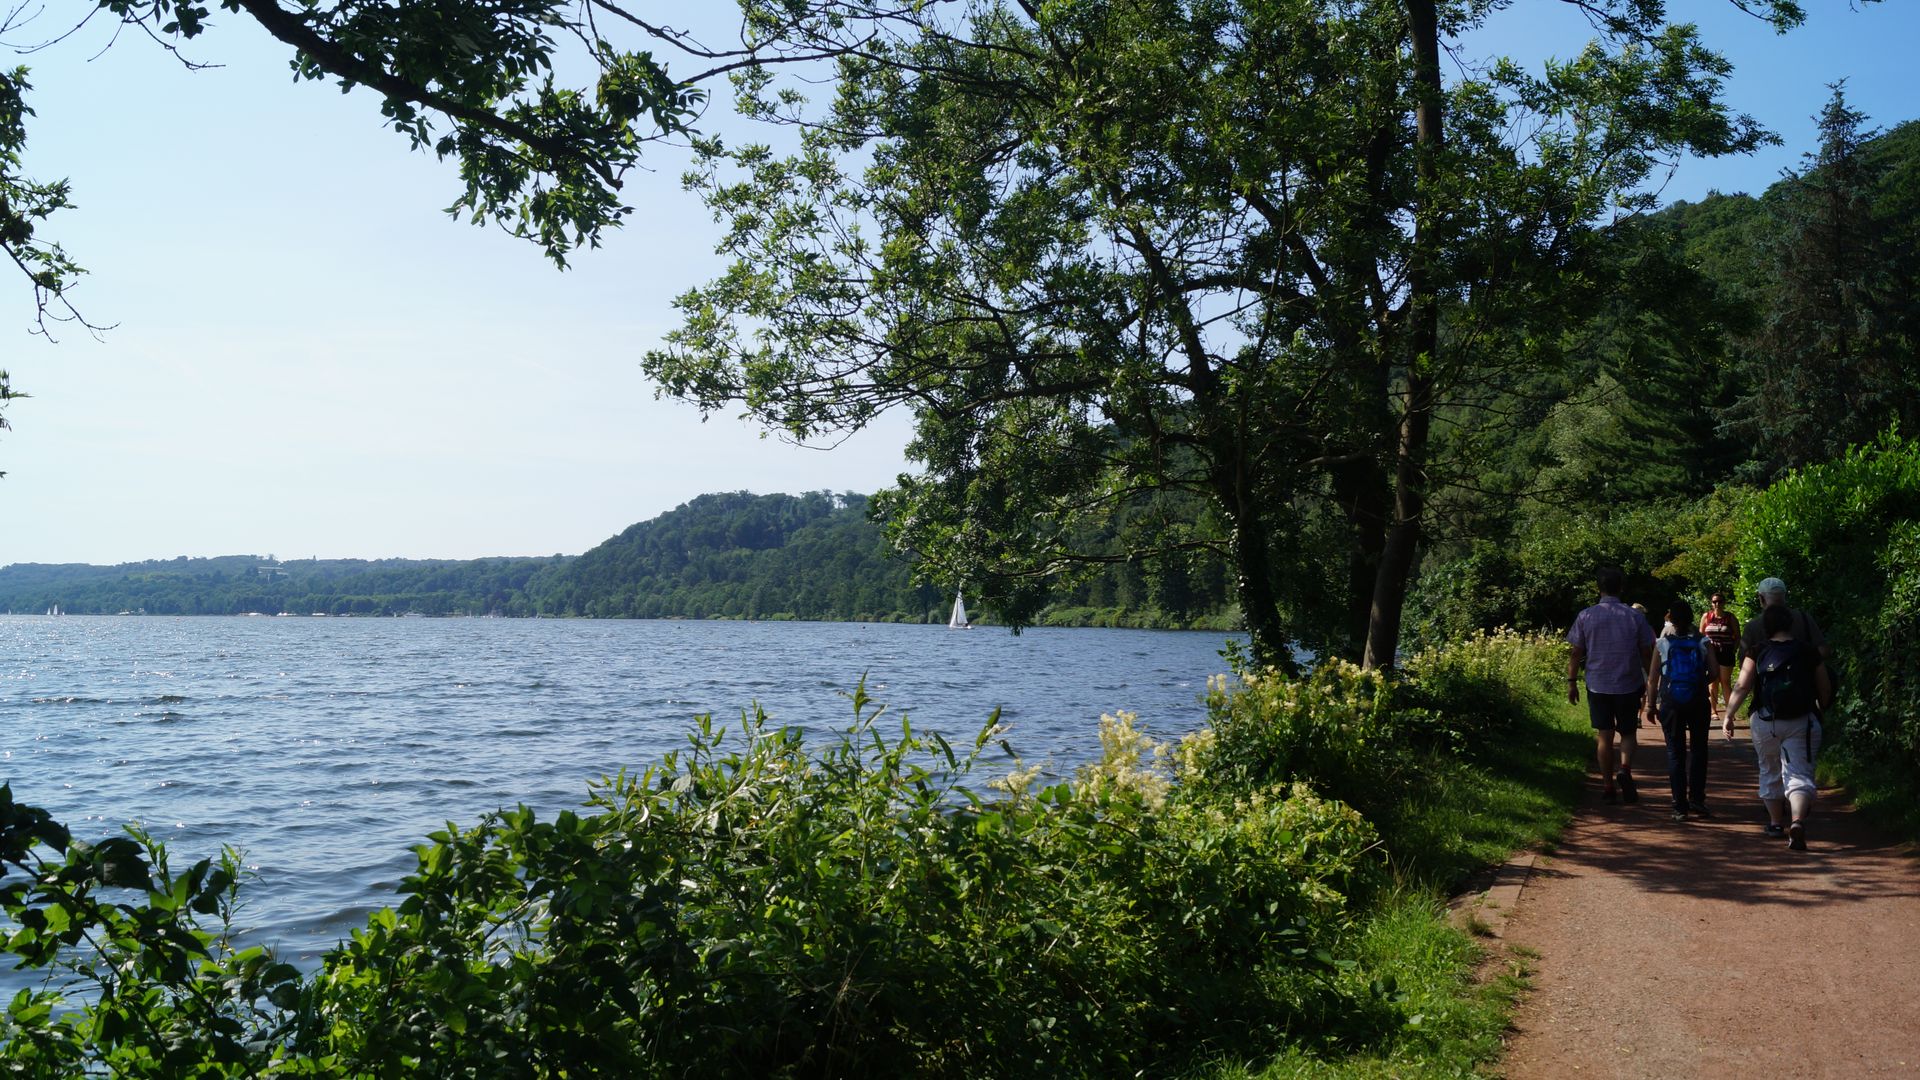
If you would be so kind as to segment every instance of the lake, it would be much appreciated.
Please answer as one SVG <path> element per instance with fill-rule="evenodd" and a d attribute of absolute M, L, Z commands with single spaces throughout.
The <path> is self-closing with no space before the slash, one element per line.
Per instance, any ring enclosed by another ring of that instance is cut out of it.
<path fill-rule="evenodd" d="M 232 844 L 260 878 L 244 890 L 243 927 L 304 967 L 377 908 L 395 902 L 392 887 L 415 866 L 411 847 L 448 821 L 465 827 L 493 808 L 522 802 L 548 815 L 583 802 L 589 782 L 624 767 L 636 772 L 679 746 L 701 712 L 729 721 L 756 700 L 776 719 L 822 739 L 853 721 L 849 693 L 861 678 L 890 714 L 967 745 L 997 706 L 1021 757 L 1066 771 L 1098 752 L 1098 716 L 1129 708 L 1162 739 L 1200 726 L 1207 676 L 1224 669 L 1221 634 L 1095 629 L 949 630 L 939 625 L 381 618 L 185 618 L 0 616 L 0 772 L 18 801 L 48 808 L 80 838 L 99 839 L 136 820 L 169 844 L 176 868 Z"/>

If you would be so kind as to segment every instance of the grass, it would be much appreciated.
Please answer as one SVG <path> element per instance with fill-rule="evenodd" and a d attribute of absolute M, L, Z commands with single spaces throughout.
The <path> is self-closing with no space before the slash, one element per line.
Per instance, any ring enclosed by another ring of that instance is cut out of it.
<path fill-rule="evenodd" d="M 1876 757 L 1853 752 L 1844 744 L 1823 751 L 1817 765 L 1821 781 L 1842 786 L 1864 818 L 1889 836 L 1908 842 L 1920 842 L 1920 784 L 1901 756 Z"/>
<path fill-rule="evenodd" d="M 1480 748 L 1467 761 L 1440 761 L 1408 794 L 1382 832 L 1389 838 L 1397 886 L 1352 928 L 1339 953 L 1354 962 L 1338 976 L 1360 989 L 1375 985 L 1397 998 L 1407 1022 L 1365 1046 L 1292 1049 L 1275 1059 L 1257 1062 L 1221 1061 L 1195 1073 L 1196 1080 L 1274 1080 L 1340 1078 L 1472 1076 L 1498 1056 L 1511 1014 L 1538 955 L 1517 946 L 1496 962 L 1470 928 L 1457 928 L 1447 917 L 1446 899 L 1474 873 L 1502 862 L 1517 850 L 1550 847 L 1569 821 L 1582 784 L 1591 743 L 1583 711 L 1542 698 L 1505 741 Z"/>
<path fill-rule="evenodd" d="M 1438 758 L 1388 819 L 1377 823 L 1396 853 L 1396 872 L 1404 879 L 1420 882 L 1451 893 L 1482 868 L 1502 862 L 1515 851 L 1553 842 L 1567 824 L 1585 776 L 1592 740 L 1583 712 L 1560 703 L 1539 702 L 1528 722 L 1517 725 L 1506 739 L 1477 748 L 1466 760 Z"/>

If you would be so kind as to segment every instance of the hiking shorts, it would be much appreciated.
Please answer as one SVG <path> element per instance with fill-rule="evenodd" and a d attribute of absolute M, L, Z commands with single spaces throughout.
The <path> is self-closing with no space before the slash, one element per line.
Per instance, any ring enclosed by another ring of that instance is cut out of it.
<path fill-rule="evenodd" d="M 1803 792 L 1811 798 L 1818 791 L 1814 776 L 1814 763 L 1821 741 L 1821 725 L 1814 715 L 1785 719 L 1755 715 L 1751 721 L 1752 739 L 1759 767 L 1759 797 L 1765 800 Z"/>
<path fill-rule="evenodd" d="M 1589 690 L 1587 694 L 1591 726 L 1595 731 L 1633 733 L 1639 726 L 1639 716 L 1643 693 L 1608 694 Z"/>

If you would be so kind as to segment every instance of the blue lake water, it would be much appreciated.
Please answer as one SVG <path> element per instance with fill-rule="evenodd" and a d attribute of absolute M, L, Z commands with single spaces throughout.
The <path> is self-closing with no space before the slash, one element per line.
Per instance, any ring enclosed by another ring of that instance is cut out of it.
<path fill-rule="evenodd" d="M 970 630 L 920 625 L 465 619 L 182 618 L 0 616 L 0 773 L 19 801 L 47 807 L 80 837 L 99 839 L 136 820 L 170 845 L 176 867 L 232 844 L 259 877 L 245 892 L 244 929 L 297 962 L 310 962 L 376 908 L 394 902 L 392 886 L 415 866 L 411 846 L 447 822 L 468 826 L 487 810 L 523 802 L 547 814 L 582 803 L 589 782 L 622 768 L 637 771 L 684 743 L 697 713 L 731 720 L 756 700 L 776 719 L 823 739 L 852 722 L 849 693 L 864 674 L 870 694 L 916 726 L 967 744 L 996 707 L 1020 756 L 1065 770 L 1097 753 L 1100 713 L 1132 709 L 1152 734 L 1168 738 L 1201 725 L 1206 677 L 1222 669 L 1224 635 L 1100 629 Z"/>

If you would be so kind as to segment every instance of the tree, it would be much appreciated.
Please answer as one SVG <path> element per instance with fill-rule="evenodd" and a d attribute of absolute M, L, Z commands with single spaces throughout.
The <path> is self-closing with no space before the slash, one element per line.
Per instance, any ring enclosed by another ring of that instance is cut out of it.
<path fill-rule="evenodd" d="M 1435 457 L 1434 421 L 1487 424 L 1501 388 L 1557 362 L 1565 324 L 1605 289 L 1606 247 L 1621 215 L 1652 204 L 1643 182 L 1659 159 L 1750 150 L 1769 136 L 1719 99 L 1727 64 L 1650 2 L 1582 2 L 1599 36 L 1579 57 L 1534 75 L 1500 60 L 1443 79 L 1441 63 L 1499 4 L 1426 0 L 1063 0 L 1046 4 L 926 5 L 848 28 L 838 38 L 836 97 L 817 112 L 762 70 L 742 83 L 752 114 L 798 127 L 798 153 L 701 141 L 698 176 L 736 260 L 726 276 L 681 298 L 685 324 L 645 365 L 664 388 L 709 410 L 736 406 L 802 440 L 858 427 L 888 407 L 912 408 L 919 427 L 909 452 L 927 467 L 883 500 L 896 539 L 1019 621 L 1039 603 L 1041 581 L 1095 554 L 1074 547 L 1084 520 L 1113 514 L 1146 491 L 1201 494 L 1226 526 L 1219 534 L 1178 537 L 1158 555 L 1202 545 L 1228 554 L 1257 657 L 1285 665 L 1294 641 L 1346 651 L 1374 666 L 1391 664 L 1429 500 L 1453 464 Z M 1783 29 L 1800 16 L 1784 2 L 1756 7 Z"/>
<path fill-rule="evenodd" d="M 1830 99 L 1818 117 L 1821 146 L 1805 156 L 1805 171 L 1790 174 L 1774 215 L 1771 284 L 1765 300 L 1769 315 L 1753 343 L 1747 393 L 1736 403 L 1728 428 L 1754 447 L 1753 471 L 1763 480 L 1783 470 L 1831 460 L 1851 446 L 1868 442 L 1891 422 L 1904 422 L 1911 431 L 1920 423 L 1920 379 L 1914 378 L 1911 253 L 1897 254 L 1889 222 L 1875 212 L 1884 166 L 1864 149 L 1875 133 L 1863 129 L 1866 115 L 1847 106 L 1843 83 L 1834 83 Z"/>
<path fill-rule="evenodd" d="M 1076 550 L 1077 525 L 1154 491 L 1194 492 L 1212 502 L 1222 529 L 1169 534 L 1159 555 L 1214 549 L 1229 556 L 1258 656 L 1284 664 L 1296 640 L 1390 664 L 1430 497 L 1451 478 L 1432 441 L 1436 418 L 1484 406 L 1498 385 L 1555 360 L 1555 324 L 1604 285 L 1592 260 L 1619 211 L 1649 204 L 1642 184 L 1655 160 L 1683 152 L 1736 153 L 1765 136 L 1719 100 L 1727 65 L 1653 0 L 1577 0 L 1599 37 L 1582 55 L 1533 76 L 1502 60 L 1446 77 L 1440 61 L 1501 5 L 1493 0 L 967 0 L 894 5 L 858 0 L 743 0 L 739 47 L 715 48 L 609 0 L 220 0 L 294 50 L 296 76 L 375 90 L 386 122 L 416 146 L 458 161 L 463 188 L 453 209 L 531 239 L 558 263 L 628 217 L 618 186 L 648 143 L 687 135 L 713 81 L 729 75 L 748 116 L 801 129 L 797 156 L 699 140 L 700 169 L 740 265 L 726 279 L 688 295 L 682 335 L 647 364 L 667 389 L 713 409 L 737 402 L 799 438 L 834 433 L 902 404 L 921 418 L 914 452 L 928 469 L 886 501 L 899 541 L 975 584 L 1016 623 L 1032 611 L 1047 576 L 1102 553 Z M 64 203 L 64 188 L 18 178 L 13 155 L 0 162 L 0 241 L 55 311 L 76 269 L 35 227 Z M 97 11 L 178 50 L 207 29 L 210 5 L 189 0 L 97 0 Z M 778 70 L 835 63 L 836 100 L 816 114 Z M 1786 28 L 1801 16 L 1790 0 L 1734 1 Z M 17 153 L 25 129 L 0 123 L 0 152 Z M 582 87 L 555 78 L 565 59 L 591 74 Z M 0 86 L 18 121 L 24 73 Z M 671 75 L 656 49 L 697 69 Z"/>

